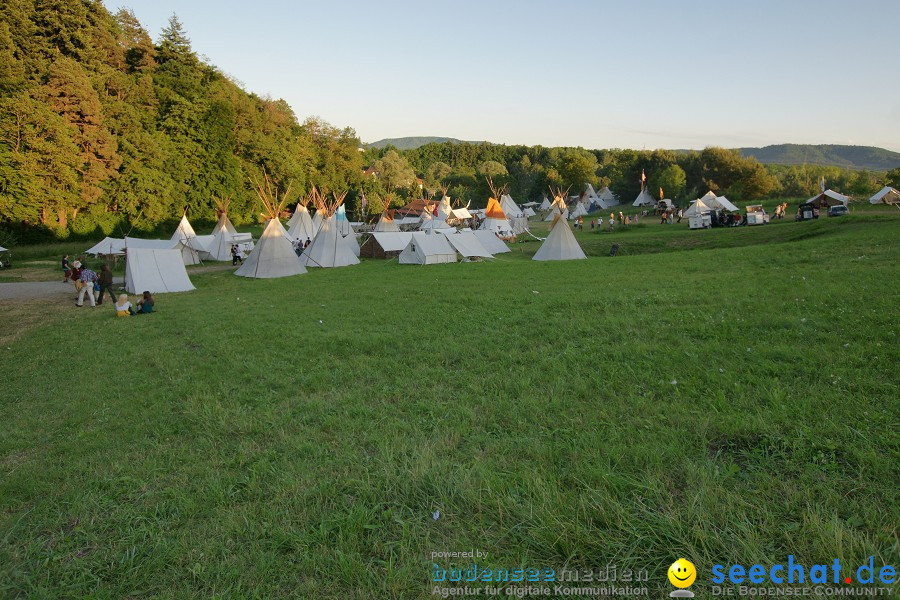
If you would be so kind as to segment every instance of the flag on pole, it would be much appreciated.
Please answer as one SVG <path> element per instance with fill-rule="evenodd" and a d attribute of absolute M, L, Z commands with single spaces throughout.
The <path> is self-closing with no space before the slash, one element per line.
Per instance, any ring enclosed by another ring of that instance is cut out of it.
<path fill-rule="evenodd" d="M 366 210 L 367 204 L 367 200 L 364 193 L 364 190 L 361 189 L 361 204 L 363 212 L 367 211 Z"/>

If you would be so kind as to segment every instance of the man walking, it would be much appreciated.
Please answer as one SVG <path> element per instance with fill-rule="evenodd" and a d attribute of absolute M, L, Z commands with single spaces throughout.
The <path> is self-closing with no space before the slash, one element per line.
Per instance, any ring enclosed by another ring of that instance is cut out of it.
<path fill-rule="evenodd" d="M 102 305 L 105 293 L 108 292 L 111 299 L 115 303 L 117 298 L 112 289 L 113 283 L 113 275 L 108 265 L 103 263 L 99 275 L 99 285 L 100 287 L 99 296 L 97 300 L 97 305 Z"/>
<path fill-rule="evenodd" d="M 85 293 L 87 294 L 91 308 L 95 306 L 94 288 L 94 284 L 98 281 L 98 277 L 96 273 L 90 269 L 85 268 L 81 271 L 80 278 L 81 286 L 78 292 L 78 296 L 76 306 L 80 307 L 83 306 L 83 301 Z"/>

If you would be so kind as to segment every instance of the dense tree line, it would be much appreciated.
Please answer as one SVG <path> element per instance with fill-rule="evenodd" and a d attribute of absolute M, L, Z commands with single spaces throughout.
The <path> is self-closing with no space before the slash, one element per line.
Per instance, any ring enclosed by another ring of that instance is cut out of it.
<path fill-rule="evenodd" d="M 485 180 L 490 174 L 496 183 L 508 184 L 513 197 L 522 201 L 540 199 L 550 186 L 569 189 L 571 196 L 580 193 L 587 182 L 597 187 L 608 186 L 624 201 L 633 201 L 640 191 L 642 173 L 646 173 L 648 191 L 656 198 L 661 187 L 665 195 L 684 204 L 710 190 L 738 201 L 778 197 L 807 197 L 818 193 L 821 178 L 825 177 L 827 186 L 863 200 L 895 179 L 897 174 L 810 165 L 762 165 L 756 159 L 742 156 L 739 151 L 715 147 L 693 152 L 619 150 L 587 150 L 580 148 L 554 148 L 445 142 L 428 144 L 402 153 L 391 147 L 367 151 L 367 159 L 377 167 L 387 158 L 396 171 L 410 170 L 422 176 L 426 188 L 449 186 L 453 196 L 465 200 L 472 199 L 475 206 L 483 206 L 489 193 Z M 382 180 L 381 187 L 390 190 L 395 182 Z"/>
<path fill-rule="evenodd" d="M 232 196 L 231 218 L 238 223 L 255 220 L 260 211 L 248 180 L 266 170 L 284 188 L 290 180 L 298 193 L 313 184 L 332 191 L 358 187 L 363 167 L 358 138 L 352 129 L 338 129 L 314 117 L 300 124 L 287 103 L 247 93 L 216 68 L 198 59 L 181 24 L 174 15 L 155 43 L 129 9 L 111 15 L 99 0 L 0 0 L 4 20 L 0 24 L 0 226 L 44 229 L 59 235 L 115 230 L 124 222 L 144 230 L 177 218 L 185 208 L 192 219 L 214 220 L 215 197 Z"/>

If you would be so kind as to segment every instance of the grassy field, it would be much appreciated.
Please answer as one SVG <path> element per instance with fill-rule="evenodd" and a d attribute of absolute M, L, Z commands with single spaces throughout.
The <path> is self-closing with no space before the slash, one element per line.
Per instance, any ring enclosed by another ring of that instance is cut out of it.
<path fill-rule="evenodd" d="M 577 234 L 590 260 L 556 263 L 530 261 L 538 242 L 520 243 L 492 263 L 408 267 L 382 260 L 280 280 L 255 281 L 220 272 L 193 275 L 196 292 L 158 297 L 158 314 L 117 320 L 106 307 L 77 309 L 40 302 L 0 305 L 9 318 L 0 321 L 0 420 L 0 597 L 191 597 L 430 598 L 431 563 L 465 565 L 468 561 L 431 560 L 431 552 L 479 549 L 491 567 L 647 568 L 650 589 L 669 590 L 664 571 L 680 555 L 696 563 L 702 598 L 714 563 L 823 562 L 897 564 L 900 460 L 897 320 L 900 216 L 863 212 L 844 218 L 700 232 L 648 220 L 625 231 Z M 51 260 L 57 248 L 34 250 L 28 260 Z M 612 242 L 621 244 L 620 257 L 605 257 Z"/>

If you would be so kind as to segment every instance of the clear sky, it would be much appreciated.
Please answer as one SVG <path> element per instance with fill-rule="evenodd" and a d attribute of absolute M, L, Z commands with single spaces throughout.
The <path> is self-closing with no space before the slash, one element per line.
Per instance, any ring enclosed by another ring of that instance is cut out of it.
<path fill-rule="evenodd" d="M 156 41 L 170 14 L 178 14 L 197 52 L 252 92 L 287 100 L 300 120 L 315 114 L 338 127 L 352 126 L 365 143 L 388 137 L 435 135 L 499 143 L 596 148 L 686 148 L 756 146 L 778 143 L 820 143 L 874 145 L 900 152 L 900 0 L 601 1 L 577 0 L 314 1 L 262 0 L 104 0 L 109 9 L 131 8 Z"/>

